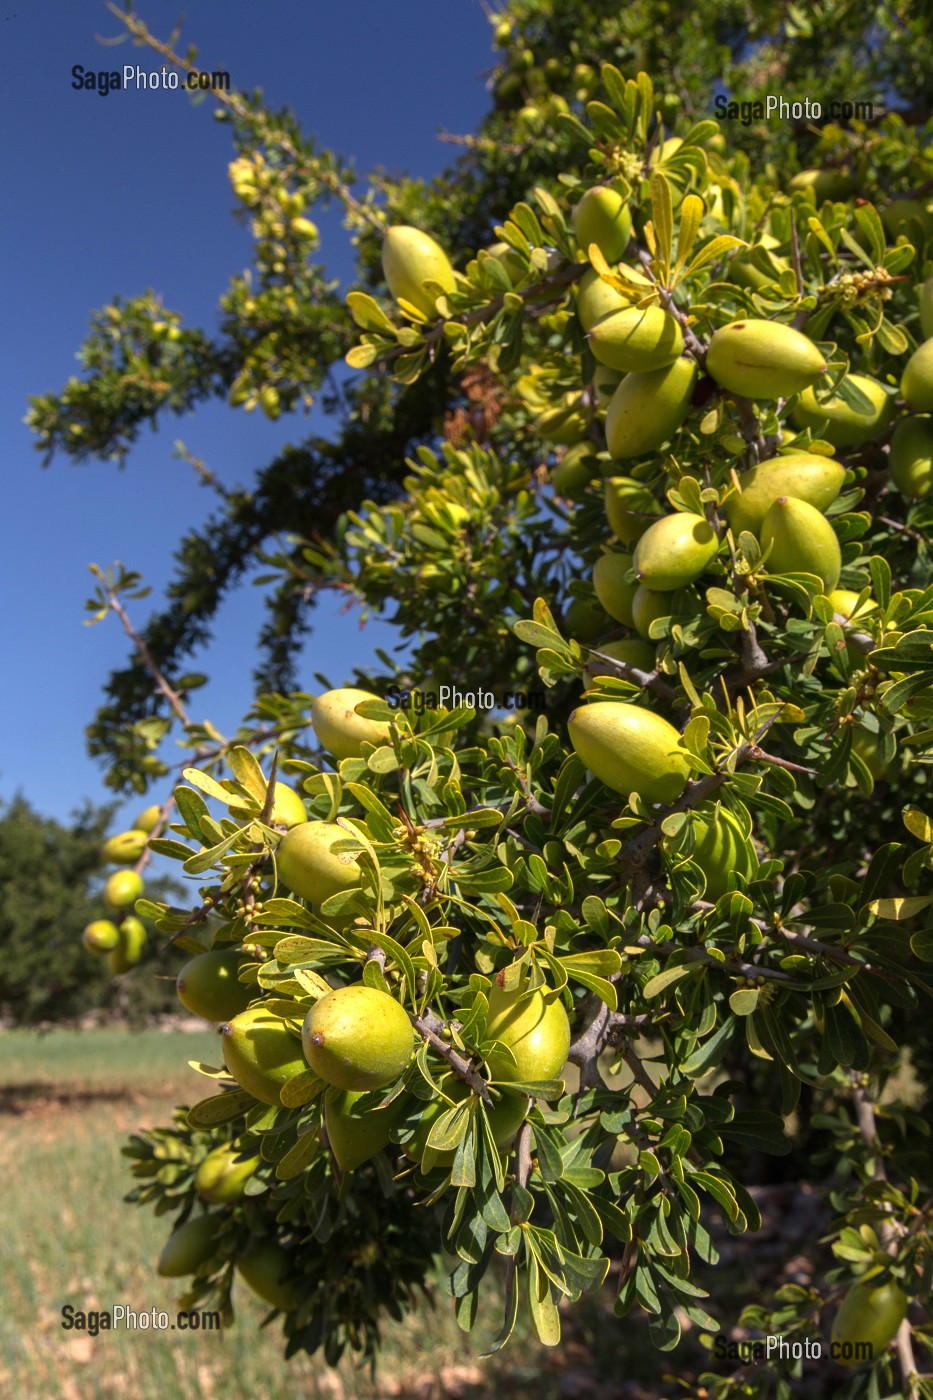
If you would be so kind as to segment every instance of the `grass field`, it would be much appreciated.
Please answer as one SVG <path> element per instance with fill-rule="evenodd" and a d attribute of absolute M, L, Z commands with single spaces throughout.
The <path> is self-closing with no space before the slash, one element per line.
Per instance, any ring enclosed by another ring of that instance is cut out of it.
<path fill-rule="evenodd" d="M 120 1302 L 140 1311 L 155 1307 L 174 1314 L 181 1287 L 154 1274 L 154 1264 L 167 1233 L 165 1221 L 121 1201 L 132 1182 L 120 1148 L 129 1131 L 167 1121 L 172 1105 L 203 1097 L 203 1082 L 186 1066 L 189 1059 L 219 1062 L 213 1033 L 98 1031 L 8 1032 L 0 1034 L 0 1164 L 5 1188 L 0 1257 L 4 1286 L 0 1311 L 0 1394 L 22 1400 L 161 1400 L 169 1394 L 183 1400 L 313 1400 L 373 1400 L 377 1397 L 408 1397 L 417 1400 L 509 1395 L 509 1400 L 562 1400 L 576 1396 L 597 1400 L 623 1394 L 611 1376 L 620 1334 L 609 1313 L 582 1319 L 557 1358 L 522 1332 L 501 1359 L 477 1360 L 496 1327 L 495 1287 L 490 1284 L 489 1316 L 482 1336 L 460 1334 L 444 1297 L 389 1333 L 375 1381 L 345 1360 L 335 1371 L 313 1357 L 283 1362 L 279 1324 L 259 1330 L 267 1310 L 245 1290 L 237 1297 L 238 1325 L 223 1334 L 105 1331 L 94 1337 L 61 1328 L 61 1309 L 105 1310 Z M 602 1380 L 592 1368 L 594 1357 L 603 1363 Z"/>

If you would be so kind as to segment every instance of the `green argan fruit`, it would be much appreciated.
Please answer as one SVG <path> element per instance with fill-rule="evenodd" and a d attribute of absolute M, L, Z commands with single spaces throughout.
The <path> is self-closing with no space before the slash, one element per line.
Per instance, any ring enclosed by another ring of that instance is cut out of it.
<path fill-rule="evenodd" d="M 572 745 L 588 769 L 605 785 L 625 795 L 635 792 L 647 803 L 669 803 L 675 801 L 685 787 L 689 774 L 688 759 L 677 730 L 661 717 L 636 705 L 611 701 L 598 701 L 575 708 L 569 718 L 568 729 Z"/>
<path fill-rule="evenodd" d="M 109 909 L 116 910 L 130 906 L 142 895 L 144 887 L 143 879 L 136 871 L 122 870 L 114 873 L 107 879 L 103 893 L 104 902 Z"/>
<path fill-rule="evenodd" d="M 822 512 L 839 496 L 845 477 L 845 468 L 831 458 L 804 453 L 791 453 L 761 462 L 739 477 L 741 492 L 730 496 L 723 507 L 735 538 L 744 530 L 758 535 L 766 514 L 776 499 L 782 495 L 805 501 Z"/>
<path fill-rule="evenodd" d="M 573 445 L 563 455 L 551 472 L 551 481 L 557 495 L 579 503 L 584 497 L 588 486 L 599 474 L 599 464 L 596 458 L 594 445 L 586 440 Z"/>
<path fill-rule="evenodd" d="M 585 331 L 589 331 L 601 319 L 610 313 L 630 307 L 632 302 L 602 279 L 594 269 L 589 268 L 580 279 L 577 291 L 577 310 L 580 321 Z"/>
<path fill-rule="evenodd" d="M 831 1334 L 835 1359 L 843 1364 L 856 1365 L 868 1359 L 877 1361 L 896 1335 L 907 1314 L 908 1298 L 894 1280 L 878 1285 L 867 1279 L 854 1283 L 847 1292 L 833 1322 Z M 871 1349 L 869 1356 L 857 1344 L 867 1344 Z"/>
<path fill-rule="evenodd" d="M 680 356 L 664 368 L 627 374 L 615 391 L 609 404 L 606 421 L 606 439 L 609 452 L 615 459 L 627 459 L 654 451 L 671 438 L 685 420 L 689 411 L 697 375 L 696 361 Z"/>
<path fill-rule="evenodd" d="M 262 1102 L 276 1106 L 280 1105 L 280 1090 L 286 1082 L 307 1068 L 299 1043 L 279 1017 L 273 1015 L 260 1004 L 241 1012 L 223 1026 L 221 1039 L 224 1062 L 230 1074 L 242 1088 Z"/>
<path fill-rule="evenodd" d="M 158 822 L 161 812 L 161 807 L 157 804 L 153 804 L 145 809 L 137 818 L 133 824 L 133 829 L 151 834 Z"/>
<path fill-rule="evenodd" d="M 890 768 L 890 760 L 885 757 L 884 737 L 877 731 L 869 730 L 863 726 L 852 726 L 851 751 L 860 758 L 876 782 L 886 776 Z"/>
<path fill-rule="evenodd" d="M 620 260 L 627 248 L 631 235 L 632 220 L 628 206 L 619 193 L 607 186 L 596 186 L 586 192 L 575 208 L 573 214 L 573 228 L 580 247 L 585 253 L 594 242 L 599 248 L 607 263 L 614 263 Z"/>
<path fill-rule="evenodd" d="M 324 1120 L 328 1141 L 341 1171 L 351 1172 L 372 1158 L 389 1143 L 391 1131 L 405 1111 L 408 1102 L 402 1094 L 386 1107 L 378 1108 L 378 1097 L 367 1091 L 349 1091 L 330 1088 L 325 1097 Z"/>
<path fill-rule="evenodd" d="M 648 487 L 628 477 L 613 477 L 606 480 L 604 491 L 605 508 L 609 524 L 617 538 L 624 543 L 631 544 L 638 540 L 648 527 L 662 512 L 662 507 Z"/>
<path fill-rule="evenodd" d="M 633 620 L 631 607 L 637 585 L 625 583 L 625 577 L 632 567 L 632 557 L 626 553 L 615 552 L 601 555 L 594 566 L 592 580 L 600 604 L 613 619 L 627 626 L 633 626 Z"/>
<path fill-rule="evenodd" d="M 909 499 L 921 499 L 933 492 L 933 417 L 907 417 L 902 420 L 895 429 L 890 445 L 889 464 L 891 478 L 901 493 Z"/>
<path fill-rule="evenodd" d="M 335 822 L 313 821 L 292 828 L 283 837 L 276 851 L 276 863 L 279 876 L 287 888 L 317 909 L 332 895 L 361 887 L 361 871 L 356 857 L 342 859 L 333 849 L 336 843 L 350 839 L 350 833 Z"/>
<path fill-rule="evenodd" d="M 602 365 L 597 365 L 592 382 L 592 390 L 596 403 L 597 409 L 605 411 L 621 382 L 621 376 L 619 372 Z"/>
<path fill-rule="evenodd" d="M 589 642 L 609 631 L 612 626 L 612 620 L 602 607 L 583 598 L 573 597 L 565 611 L 563 623 L 564 629 L 569 637 L 580 642 Z"/>
<path fill-rule="evenodd" d="M 283 826 L 290 828 L 307 821 L 307 813 L 302 800 L 298 793 L 286 784 L 281 782 L 276 782 L 274 790 L 272 811 L 268 822 L 274 826 Z M 248 809 L 244 807 L 229 807 L 230 816 L 235 820 L 242 821 L 258 816 L 262 805 L 257 809 Z"/>
<path fill-rule="evenodd" d="M 226 1204 L 243 1198 L 246 1181 L 253 1175 L 260 1163 L 260 1157 L 256 1155 L 243 1159 L 236 1147 L 222 1146 L 211 1151 L 200 1164 L 195 1179 L 195 1187 L 202 1199 L 219 1204 Z"/>
<path fill-rule="evenodd" d="M 640 309 L 633 306 L 612 312 L 595 323 L 589 333 L 590 346 L 595 357 L 601 363 L 619 371 L 649 371 L 668 366 L 682 354 L 683 336 L 679 321 L 661 307 L 650 305 Z"/>
<path fill-rule="evenodd" d="M 429 292 L 424 285 L 428 280 L 438 283 L 447 292 L 454 291 L 456 280 L 452 266 L 444 250 L 428 234 L 409 226 L 396 226 L 388 230 L 383 241 L 382 256 L 383 273 L 390 291 L 395 298 L 407 301 L 429 318 L 437 316 L 435 303 L 436 295 Z"/>
<path fill-rule="evenodd" d="M 533 424 L 534 431 L 546 441 L 561 445 L 573 445 L 579 443 L 585 436 L 587 429 L 586 415 L 572 404 L 549 409 L 537 416 Z"/>
<path fill-rule="evenodd" d="M 655 620 L 671 616 L 672 608 L 670 592 L 656 591 L 641 583 L 636 590 L 631 607 L 634 629 L 644 638 L 649 638 L 651 625 Z"/>
<path fill-rule="evenodd" d="M 706 884 L 705 898 L 713 903 L 727 892 L 729 874 L 733 871 L 747 879 L 751 877 L 758 864 L 754 849 L 739 818 L 733 812 L 717 803 L 711 810 L 694 812 L 688 819 L 688 826 L 693 829 L 694 845 L 690 858 L 702 871 Z M 663 844 L 666 852 L 674 856 L 684 849 L 685 826 L 681 835 L 673 841 L 664 840 Z"/>
<path fill-rule="evenodd" d="M 389 742 L 390 728 L 388 723 L 363 718 L 355 713 L 355 707 L 365 701 L 379 699 L 374 694 L 357 688 L 339 688 L 323 693 L 313 702 L 311 720 L 314 731 L 323 748 L 337 759 L 362 756 L 362 742 L 380 745 Z"/>
<path fill-rule="evenodd" d="M 908 361 L 903 372 L 901 382 L 901 395 L 912 410 L 919 412 L 933 412 L 933 337 L 921 344 Z"/>
<path fill-rule="evenodd" d="M 638 541 L 633 556 L 634 569 L 638 580 L 654 591 L 673 591 L 690 583 L 703 573 L 717 553 L 719 543 L 715 532 L 704 517 L 688 512 L 679 512 L 662 518 L 648 528 Z"/>
<path fill-rule="evenodd" d="M 488 992 L 489 1008 L 485 1034 L 486 1039 L 500 1041 L 510 1050 L 514 1060 L 499 1050 L 493 1051 L 485 1058 L 491 1080 L 510 1083 L 547 1081 L 558 1076 L 565 1065 L 570 1044 L 570 1023 L 559 994 L 539 988 L 524 996 L 520 990 L 505 991 L 494 984 Z"/>
<path fill-rule="evenodd" d="M 117 947 L 119 940 L 119 932 L 117 926 L 109 920 L 96 920 L 89 923 L 84 929 L 82 935 L 82 942 L 85 949 L 90 952 L 100 954 L 108 953 Z"/>
<path fill-rule="evenodd" d="M 877 609 L 877 604 L 869 598 L 862 605 L 858 606 L 859 593 L 845 589 L 835 589 L 828 594 L 828 599 L 835 611 L 847 621 L 854 621 L 858 618 L 862 618 Z"/>
<path fill-rule="evenodd" d="M 729 264 L 729 279 L 740 286 L 756 290 L 769 285 L 778 279 L 781 271 L 788 266 L 786 259 L 774 256 L 771 250 L 780 246 L 779 240 L 765 231 L 759 238 L 755 248 L 764 250 L 763 254 L 759 252 L 756 258 L 752 258 L 753 249 L 744 250 L 733 257 Z M 765 271 L 758 265 L 760 261 L 766 262 L 769 270 Z"/>
<path fill-rule="evenodd" d="M 838 584 L 842 562 L 839 541 L 829 522 L 818 510 L 804 501 L 782 495 L 777 499 L 765 515 L 760 536 L 762 547 L 769 550 L 765 565 L 772 574 L 807 573 L 815 575 L 822 581 L 825 593 L 831 592 Z"/>
<path fill-rule="evenodd" d="M 926 279 L 920 286 L 918 290 L 919 304 L 919 318 L 923 335 L 927 338 L 933 337 L 933 276 Z"/>
<path fill-rule="evenodd" d="M 778 322 L 751 319 L 733 322 L 717 330 L 710 341 L 706 364 L 707 372 L 723 387 L 732 393 L 756 399 L 775 400 L 797 393 L 816 381 L 827 370 L 822 354 L 815 344 L 799 331 Z"/>
<path fill-rule="evenodd" d="M 854 182 L 850 176 L 842 170 L 830 168 L 810 168 L 797 173 L 789 182 L 788 188 L 792 191 L 811 189 L 814 194 L 817 207 L 829 200 L 836 201 L 845 200 L 855 187 Z"/>
<path fill-rule="evenodd" d="M 148 837 L 145 831 L 130 830 L 110 837 L 102 846 L 100 854 L 102 862 L 122 865 L 132 865 L 138 861 L 146 848 Z"/>
<path fill-rule="evenodd" d="M 437 1165 L 449 1169 L 456 1156 L 456 1149 L 441 1150 L 431 1149 L 428 1159 L 424 1161 L 428 1138 L 433 1123 L 451 1106 L 439 1097 L 424 1105 L 413 1135 L 405 1145 L 406 1154 L 429 1170 Z M 494 1105 L 486 1109 L 494 1141 L 503 1150 L 511 1145 L 526 1117 L 530 1101 L 527 1096 L 504 1091 Z M 447 1097 L 457 1103 L 467 1099 L 472 1092 L 467 1084 L 456 1075 L 451 1074 L 440 1077 L 439 1086 Z"/>
<path fill-rule="evenodd" d="M 506 270 L 513 285 L 517 284 L 525 274 L 527 269 L 518 254 L 506 243 L 500 241 L 491 245 L 486 251 L 499 262 L 502 267 Z"/>
<path fill-rule="evenodd" d="M 118 925 L 119 940 L 117 946 L 108 953 L 108 963 L 112 975 L 123 975 L 140 961 L 147 934 L 145 925 L 134 916 L 128 916 Z"/>
<path fill-rule="evenodd" d="M 289 1311 L 295 1308 L 298 1302 L 297 1283 L 288 1277 L 292 1270 L 292 1255 L 272 1239 L 264 1239 L 253 1242 L 236 1262 L 236 1269 L 246 1284 L 258 1297 L 271 1306 L 282 1311 Z"/>
<path fill-rule="evenodd" d="M 182 1277 L 193 1273 L 215 1253 L 217 1236 L 221 1225 L 220 1217 L 213 1215 L 199 1215 L 191 1218 L 172 1232 L 160 1255 L 157 1265 L 157 1274 L 166 1277 Z"/>
<path fill-rule="evenodd" d="M 596 649 L 602 654 L 641 671 L 650 672 L 655 670 L 656 662 L 655 647 L 646 641 L 637 639 L 622 639 L 599 644 Z M 599 676 L 612 676 L 617 674 L 609 663 L 601 660 L 597 656 L 591 655 L 583 672 L 583 680 L 587 688 L 591 688 Z"/>
<path fill-rule="evenodd" d="M 928 211 L 920 200 L 909 198 L 902 198 L 894 200 L 880 211 L 884 226 L 890 237 L 895 238 L 902 233 L 910 236 L 912 224 L 918 223 L 922 231 L 926 229 L 929 219 Z"/>
<path fill-rule="evenodd" d="M 215 1023 L 229 1021 L 245 1010 L 249 1003 L 257 994 L 256 985 L 246 986 L 237 979 L 237 971 L 244 961 L 243 953 L 234 948 L 222 948 L 208 951 L 193 957 L 180 969 L 176 981 L 176 989 L 180 1002 L 193 1014 Z"/>
<path fill-rule="evenodd" d="M 854 387 L 867 402 L 866 406 L 857 408 L 847 403 L 839 393 L 821 402 L 813 387 L 804 390 L 791 414 L 792 422 L 799 428 L 809 428 L 813 434 L 839 448 L 859 446 L 874 439 L 890 422 L 894 415 L 894 398 L 879 381 L 862 374 L 849 374 L 845 382 Z"/>
<path fill-rule="evenodd" d="M 384 1087 L 398 1078 L 409 1062 L 414 1042 L 414 1033 L 409 1017 L 399 1002 L 386 992 L 358 983 L 334 991 L 317 1001 L 307 1013 L 302 1030 L 302 1043 L 307 1064 L 326 1082 L 341 1089 L 360 1091 Z"/>

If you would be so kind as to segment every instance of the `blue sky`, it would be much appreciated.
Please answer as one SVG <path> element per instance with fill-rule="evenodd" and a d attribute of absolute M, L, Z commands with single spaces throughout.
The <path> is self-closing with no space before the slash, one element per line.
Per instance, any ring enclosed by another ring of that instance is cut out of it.
<path fill-rule="evenodd" d="M 173 573 L 172 552 L 185 529 L 212 513 L 213 496 L 171 452 L 178 437 L 228 485 L 246 482 L 284 443 L 299 441 L 322 421 L 293 414 L 275 424 L 216 403 L 143 434 L 122 471 L 109 462 L 76 467 L 59 458 L 44 470 L 23 419 L 29 395 L 57 389 L 80 368 L 75 360 L 92 309 L 151 287 L 191 326 L 215 327 L 218 299 L 232 274 L 249 265 L 250 234 L 230 216 L 234 203 L 226 172 L 231 153 L 229 128 L 176 92 L 76 92 L 70 84 L 73 64 L 92 70 L 156 65 L 148 50 L 100 44 L 123 29 L 102 3 L 12 0 L 0 13 L 6 77 L 2 90 L 5 273 L 0 299 L 6 354 L 0 386 L 0 468 L 3 490 L 0 584 L 3 593 L 0 800 L 21 791 L 41 813 L 65 820 L 83 799 L 109 800 L 99 767 L 85 754 L 84 735 L 110 670 L 124 664 L 128 644 L 114 618 L 93 628 L 83 625 L 83 603 L 93 589 L 87 565 L 121 562 L 143 573 L 154 597 L 134 606 L 140 625 Z M 438 141 L 438 131 L 470 132 L 489 106 L 485 78 L 494 61 L 490 25 L 479 0 L 357 0 L 351 5 L 272 0 L 260 6 L 203 0 L 187 8 L 181 47 L 195 43 L 203 67 L 229 69 L 235 88 L 262 88 L 271 107 L 290 106 L 308 133 L 355 161 L 360 174 L 375 167 L 430 177 L 450 162 L 453 148 Z M 248 706 L 254 643 L 261 622 L 261 590 L 246 586 L 226 601 L 211 648 L 192 659 L 213 681 L 191 697 L 191 713 L 231 732 Z M 338 616 L 337 605 L 321 607 L 305 653 L 306 674 L 321 670 L 338 682 L 395 636 L 386 624 Z M 318 257 L 344 284 L 353 278 L 352 248 L 337 218 L 316 215 L 324 237 Z M 180 11 L 174 0 L 143 0 L 136 9 L 157 36 L 167 37 Z M 128 802 L 128 820 L 141 803 Z"/>

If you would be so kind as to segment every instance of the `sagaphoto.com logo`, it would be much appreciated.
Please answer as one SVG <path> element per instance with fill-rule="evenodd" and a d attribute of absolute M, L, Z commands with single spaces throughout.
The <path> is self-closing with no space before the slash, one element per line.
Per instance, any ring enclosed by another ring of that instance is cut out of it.
<path fill-rule="evenodd" d="M 159 69 L 147 70 L 137 65 L 128 64 L 119 69 L 107 70 L 88 68 L 79 63 L 72 66 L 70 86 L 76 91 L 95 92 L 103 98 L 116 91 L 157 92 L 181 91 L 189 94 L 204 91 L 230 91 L 231 84 L 229 71 L 224 70 L 205 72 L 193 71 L 182 75 L 164 65 Z"/>
<path fill-rule="evenodd" d="M 781 95 L 768 94 L 764 99 L 750 100 L 731 100 L 726 94 L 720 93 L 714 98 L 713 109 L 715 116 L 721 120 L 736 121 L 746 126 L 765 121 L 802 122 L 846 122 L 854 120 L 871 123 L 875 118 L 875 104 L 870 101 L 849 101 L 833 100 L 826 104 L 811 98 L 788 100 Z"/>

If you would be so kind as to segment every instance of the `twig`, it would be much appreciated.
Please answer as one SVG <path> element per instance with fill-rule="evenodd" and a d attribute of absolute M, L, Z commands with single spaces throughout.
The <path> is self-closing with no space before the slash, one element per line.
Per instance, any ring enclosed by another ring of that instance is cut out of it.
<path fill-rule="evenodd" d="M 442 1038 L 440 1032 L 445 1029 L 445 1024 L 431 1010 L 425 1010 L 420 1016 L 410 1015 L 413 1026 L 441 1057 L 445 1059 L 457 1075 L 487 1104 L 491 1106 L 493 1102 L 486 1082 L 468 1059 Z"/>

